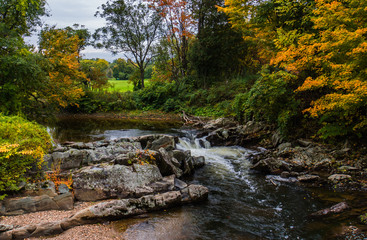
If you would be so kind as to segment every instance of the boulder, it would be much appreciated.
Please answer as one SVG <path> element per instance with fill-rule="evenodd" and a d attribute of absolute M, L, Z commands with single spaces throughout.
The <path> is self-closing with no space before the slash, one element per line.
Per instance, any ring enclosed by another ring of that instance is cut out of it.
<path fill-rule="evenodd" d="M 332 174 L 334 175 L 330 175 L 328 178 L 328 180 L 334 183 L 342 182 L 345 181 L 350 180 L 353 178 L 349 175 L 343 174 Z"/>
<path fill-rule="evenodd" d="M 201 156 L 197 157 L 192 157 L 193 166 L 195 169 L 198 168 L 203 167 L 205 164 L 205 157 Z"/>
<path fill-rule="evenodd" d="M 51 154 L 52 158 L 52 162 L 54 167 L 59 165 L 61 170 L 67 170 L 81 167 L 86 158 L 87 160 L 88 152 L 85 150 L 71 149 L 65 152 L 55 152 Z"/>
<path fill-rule="evenodd" d="M 300 182 L 305 183 L 309 183 L 314 182 L 320 180 L 320 177 L 318 175 L 304 174 L 306 175 L 301 175 L 297 177 L 297 180 Z"/>
<path fill-rule="evenodd" d="M 288 142 L 280 144 L 277 148 L 279 152 L 285 151 L 291 148 L 292 146 L 292 144 Z"/>
<path fill-rule="evenodd" d="M 149 184 L 162 179 L 162 176 L 157 166 L 148 164 L 143 165 L 133 164 L 132 166 L 116 165 L 100 165 L 89 167 L 85 167 L 73 175 L 73 187 L 75 196 L 78 200 L 85 201 L 94 201 L 104 199 L 120 197 L 121 198 L 142 196 L 153 192 L 153 189 L 147 186 Z"/>
<path fill-rule="evenodd" d="M 181 169 L 180 168 L 181 164 L 163 148 L 159 148 L 159 153 L 162 155 L 156 159 L 156 163 L 162 175 L 165 176 L 174 174 L 177 177 L 181 177 L 183 173 Z"/>
<path fill-rule="evenodd" d="M 315 170 L 322 171 L 327 171 L 332 168 L 332 160 L 328 158 L 326 158 L 320 161 L 321 162 L 316 162 L 314 165 L 313 169 Z"/>
<path fill-rule="evenodd" d="M 267 158 L 262 160 L 261 160 L 251 167 L 252 170 L 254 170 L 267 174 L 272 173 L 279 174 L 283 171 L 290 171 L 289 164 L 279 159 L 271 158 Z"/>
<path fill-rule="evenodd" d="M 332 206 L 332 207 L 321 210 L 311 214 L 310 216 L 313 217 L 319 217 L 328 216 L 334 214 L 340 213 L 345 211 L 346 210 L 350 208 L 346 202 L 342 202 L 337 204 Z"/>
<path fill-rule="evenodd" d="M 160 134 L 156 134 L 154 135 L 147 135 L 134 138 L 132 139 L 135 141 L 140 143 L 142 147 L 142 148 L 152 150 L 158 151 L 161 147 L 167 150 L 171 150 L 175 149 L 176 145 L 176 138 L 172 136 L 168 135 Z"/>
<path fill-rule="evenodd" d="M 156 150 L 156 151 L 160 149 L 161 148 L 163 148 L 167 150 L 171 150 L 175 149 L 175 142 L 174 137 L 170 136 L 163 136 L 153 141 L 151 145 L 151 150 Z"/>
<path fill-rule="evenodd" d="M 236 122 L 231 120 L 227 118 L 219 118 L 217 119 L 209 121 L 207 124 L 206 123 L 203 127 L 204 130 L 211 130 L 221 128 L 229 128 L 234 127 L 238 124 Z"/>

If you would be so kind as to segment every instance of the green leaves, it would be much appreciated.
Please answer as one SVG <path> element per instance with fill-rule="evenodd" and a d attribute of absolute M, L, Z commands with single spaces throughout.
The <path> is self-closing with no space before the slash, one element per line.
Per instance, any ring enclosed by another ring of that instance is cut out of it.
<path fill-rule="evenodd" d="M 30 177 L 28 170 L 31 169 L 40 171 L 43 161 L 43 157 L 52 146 L 52 142 L 50 137 L 45 128 L 37 124 L 16 116 L 8 117 L 0 114 L 0 199 L 6 191 L 14 191 L 18 189 L 18 184 Z"/>

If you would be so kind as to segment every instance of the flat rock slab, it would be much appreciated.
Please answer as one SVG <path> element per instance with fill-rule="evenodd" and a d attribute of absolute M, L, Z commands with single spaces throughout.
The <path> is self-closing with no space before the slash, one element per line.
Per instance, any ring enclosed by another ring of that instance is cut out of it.
<path fill-rule="evenodd" d="M 329 181 L 337 183 L 338 182 L 347 180 L 351 180 L 353 178 L 349 175 L 343 174 L 334 174 L 328 177 L 328 179 Z"/>
<path fill-rule="evenodd" d="M 1 205 L 0 214 L 6 216 L 15 215 L 19 215 L 32 212 L 51 210 L 69 210 L 73 209 L 74 201 L 72 194 L 70 192 L 52 197 L 45 195 L 32 197 L 10 198 L 3 201 Z"/>
<path fill-rule="evenodd" d="M 298 181 L 306 183 L 314 182 L 320 180 L 320 177 L 318 175 L 314 175 L 306 174 L 307 175 L 302 175 L 297 177 Z"/>
<path fill-rule="evenodd" d="M 146 213 L 151 211 L 163 209 L 181 205 L 187 203 L 201 201 L 207 199 L 208 195 L 208 188 L 198 185 L 189 185 L 188 187 L 180 191 L 172 191 L 155 195 L 148 195 L 137 199 L 131 198 L 132 199 L 112 200 L 97 204 L 82 210 L 70 217 L 60 221 L 56 222 L 42 223 L 34 225 L 29 225 L 8 230 L 0 233 L 0 240 L 21 239 L 32 237 L 48 236 L 58 234 L 71 228 L 77 226 L 87 224 L 102 222 L 110 220 L 116 220 Z"/>

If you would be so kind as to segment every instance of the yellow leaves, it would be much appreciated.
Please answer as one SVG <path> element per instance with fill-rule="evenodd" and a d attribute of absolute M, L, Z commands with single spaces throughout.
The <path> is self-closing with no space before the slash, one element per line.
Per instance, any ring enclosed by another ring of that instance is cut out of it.
<path fill-rule="evenodd" d="M 0 145 L 0 153 L 6 153 L 11 151 L 17 148 L 18 146 L 19 148 L 19 144 L 2 144 L 4 145 Z"/>
<path fill-rule="evenodd" d="M 49 74 L 49 86 L 48 97 L 50 101 L 62 107 L 66 107 L 67 105 L 72 104 L 84 94 L 80 83 L 89 81 L 84 73 L 80 71 L 80 65 L 78 59 L 80 58 L 78 48 L 81 41 L 77 35 L 69 36 L 67 31 L 62 29 L 56 29 L 52 28 L 42 33 L 43 40 L 41 46 L 43 49 L 43 53 L 53 65 L 53 70 Z"/>

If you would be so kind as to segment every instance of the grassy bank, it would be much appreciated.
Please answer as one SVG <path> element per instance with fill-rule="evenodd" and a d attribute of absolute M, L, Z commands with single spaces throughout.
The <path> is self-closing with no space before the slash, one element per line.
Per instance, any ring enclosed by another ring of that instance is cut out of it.
<path fill-rule="evenodd" d="M 115 91 L 120 92 L 134 91 L 133 90 L 134 87 L 132 82 L 128 80 L 117 80 L 114 78 L 110 79 L 109 80 L 110 87 L 108 89 L 109 92 Z M 144 82 L 146 86 L 149 86 L 150 84 L 150 82 L 147 78 Z"/>

